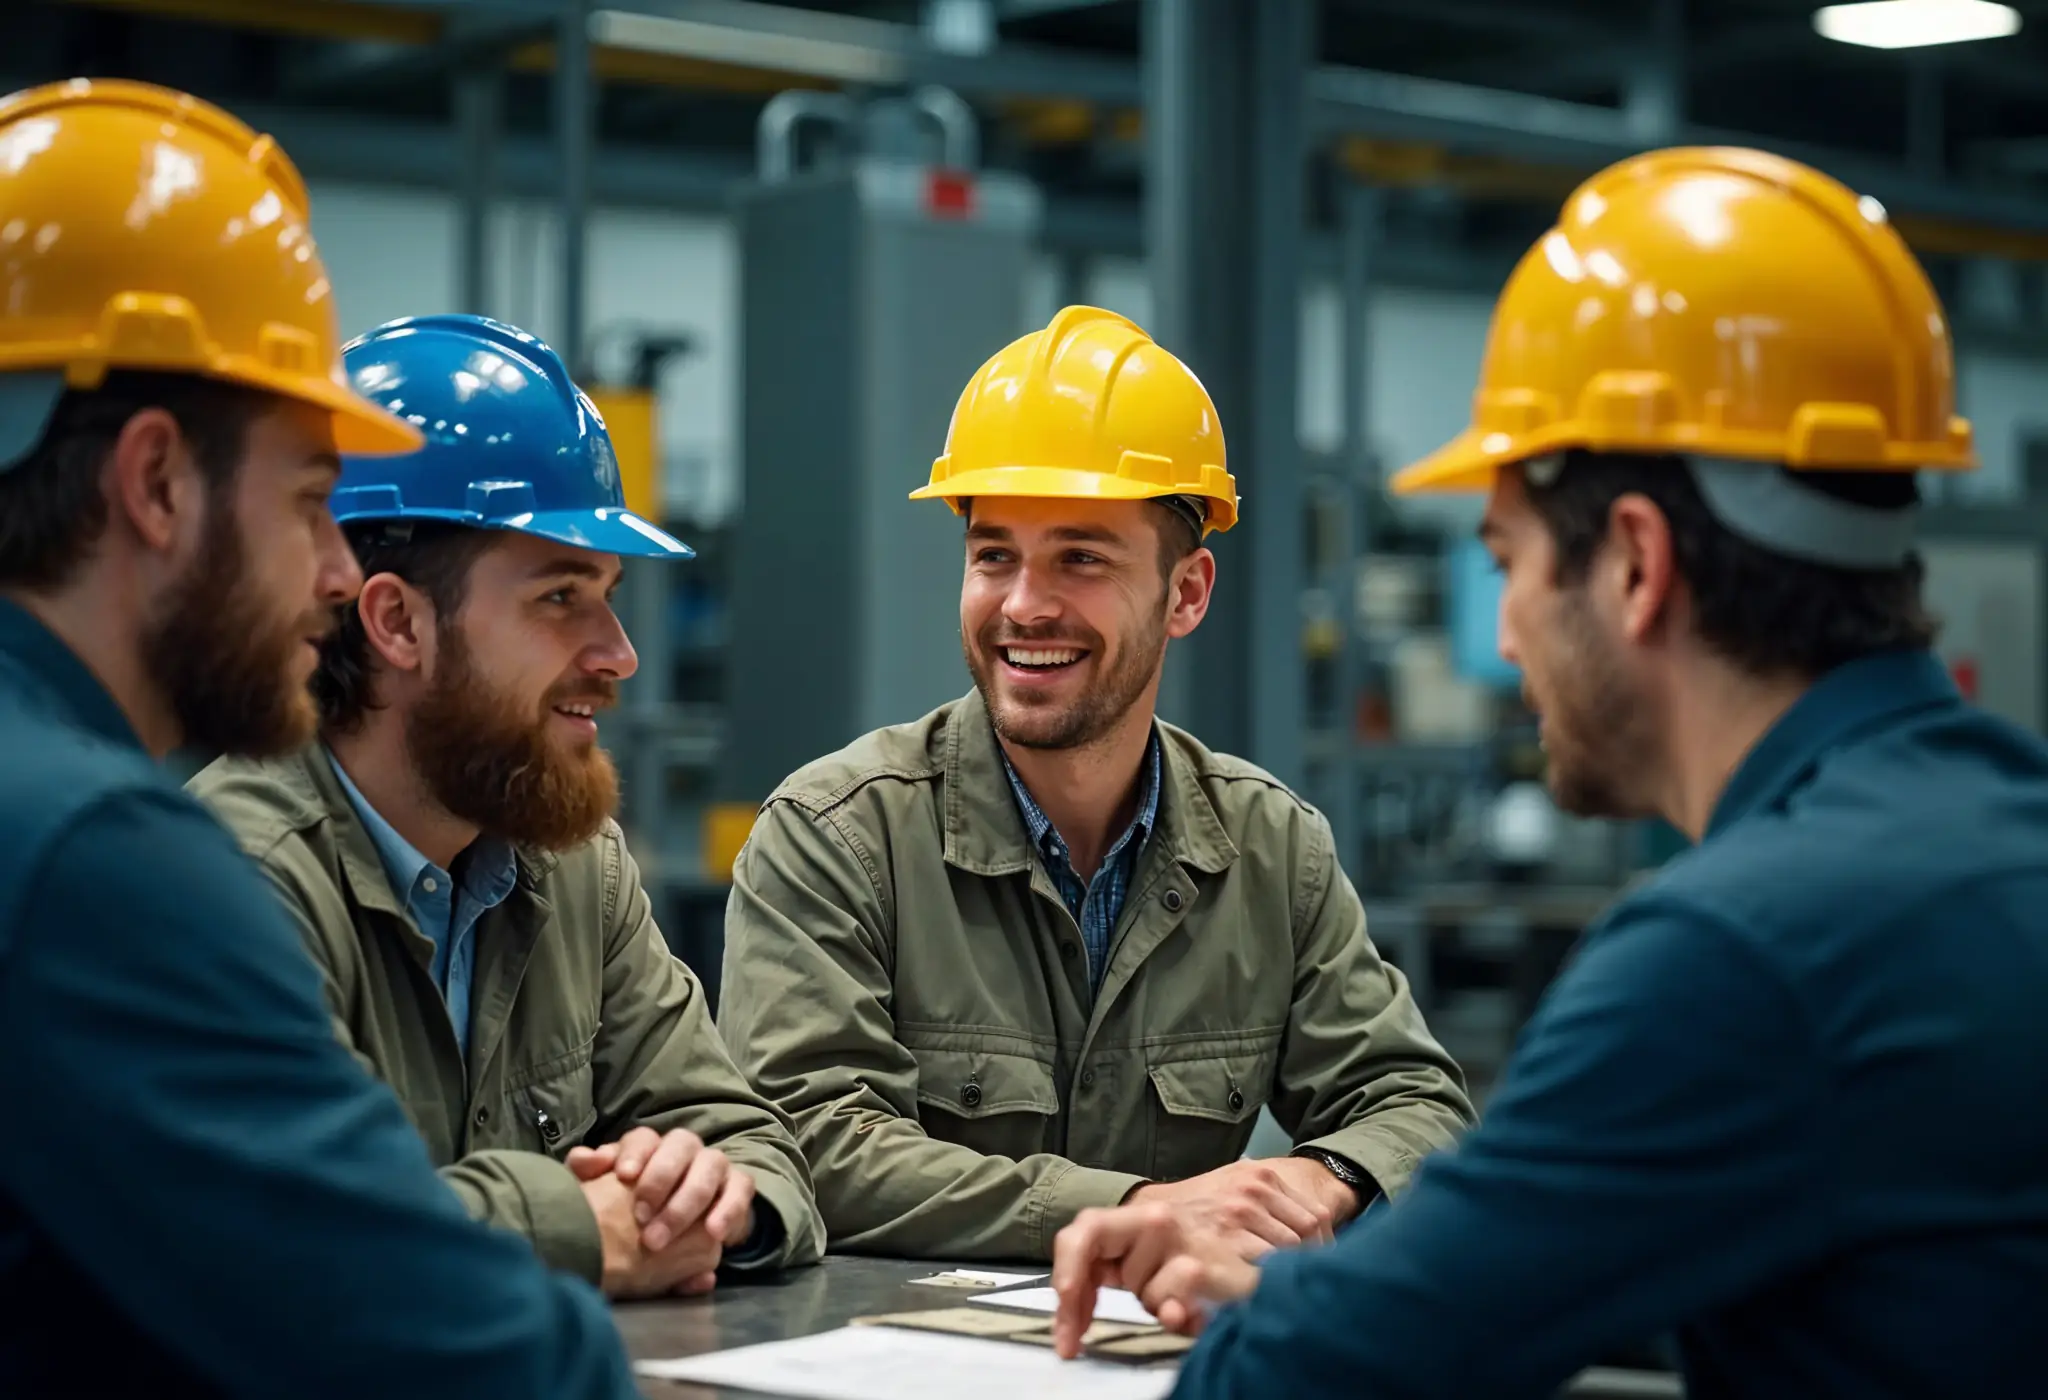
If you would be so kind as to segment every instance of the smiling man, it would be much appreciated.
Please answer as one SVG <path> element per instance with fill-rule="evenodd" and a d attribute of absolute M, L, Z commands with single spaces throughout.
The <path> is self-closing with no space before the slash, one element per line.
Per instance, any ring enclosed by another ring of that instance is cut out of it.
<path fill-rule="evenodd" d="M 1165 648 L 1202 622 L 1217 570 L 1201 538 L 1235 523 L 1238 504 L 1214 407 L 1194 375 L 1126 319 L 1074 306 L 990 359 L 964 391 L 924 498 L 945 499 L 967 518 L 960 633 L 975 692 L 913 723 L 873 733 L 794 774 L 768 801 L 738 862 L 729 909 L 720 1026 L 741 1065 L 798 1124 L 834 1248 L 939 1257 L 1048 1257 L 1056 1232 L 1080 1210 L 1136 1198 L 1218 1226 L 1242 1256 L 1327 1236 L 1381 1193 L 1398 1192 L 1421 1157 L 1450 1142 L 1471 1114 L 1457 1068 L 1428 1034 L 1399 973 L 1378 958 L 1322 817 L 1269 775 L 1154 718 Z M 1284 1160 L 1239 1161 L 1266 1104 L 1298 1144 Z"/>
<path fill-rule="evenodd" d="M 709 1290 L 721 1265 L 756 1270 L 815 1261 L 823 1243 L 807 1171 L 786 1119 L 746 1085 L 719 1040 L 698 981 L 667 949 L 612 814 L 618 783 L 595 720 L 637 665 L 611 603 L 625 556 L 686 557 L 687 547 L 625 509 L 605 427 L 552 351 L 529 335 L 485 318 L 448 316 L 393 322 L 345 348 L 356 389 L 427 432 L 427 448 L 405 457 L 349 460 L 333 500 L 366 579 L 312 678 L 322 717 L 320 741 L 278 761 L 222 759 L 192 781 L 272 879 L 322 969 L 336 1033 L 396 1090 L 444 1175 L 477 1217 L 528 1235 L 543 1258 L 622 1297 Z"/>

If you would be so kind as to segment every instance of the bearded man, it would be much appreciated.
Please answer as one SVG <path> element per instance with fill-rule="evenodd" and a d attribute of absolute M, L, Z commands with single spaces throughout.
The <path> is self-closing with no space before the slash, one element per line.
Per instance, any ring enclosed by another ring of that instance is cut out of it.
<path fill-rule="evenodd" d="M 916 722 L 874 732 L 791 776 L 767 802 L 737 863 L 729 907 L 720 1027 L 753 1082 L 796 1119 L 834 1248 L 918 1256 L 1049 1258 L 1055 1234 L 1082 1209 L 1134 1199 L 1219 1226 L 1242 1257 L 1328 1236 L 1456 1136 L 1472 1113 L 1456 1065 L 1428 1034 L 1400 973 L 1378 958 L 1324 818 L 1268 774 L 1154 718 L 1165 648 L 1203 620 L 1217 571 L 1201 537 L 1234 524 L 1238 506 L 1214 406 L 1194 375 L 1129 321 L 1096 308 L 1072 307 L 991 358 L 963 393 L 924 498 L 944 498 L 967 517 L 960 631 L 975 692 Z M 1281 1160 L 1239 1161 L 1266 1104 L 1297 1145 Z"/>
<path fill-rule="evenodd" d="M 326 505 L 343 453 L 411 452 L 419 433 L 342 384 L 333 302 L 300 176 L 273 140 L 190 95 L 142 84 L 77 79 L 0 98 L 0 205 L 10 217 L 0 276 L 0 815 L 0 1060 L 12 1067 L 20 1130 L 0 1155 L 0 1395 L 19 1400 L 92 1392 L 200 1400 L 253 1396 L 418 1400 L 450 1394 L 620 1400 L 635 1393 L 626 1357 L 601 1296 L 470 1217 L 436 1175 L 394 1096 L 334 1041 L 303 943 L 237 845 L 157 762 L 185 744 L 244 754 L 288 750 L 314 733 L 306 683 L 337 606 L 355 597 L 362 575 Z"/>
<path fill-rule="evenodd" d="M 280 760 L 219 760 L 191 782 L 273 880 L 323 971 L 335 1032 L 397 1091 L 442 1173 L 477 1217 L 526 1235 L 546 1261 L 598 1283 L 614 1298 L 709 1290 L 720 1267 L 761 1270 L 816 1261 L 823 1241 L 808 1174 L 787 1118 L 749 1088 L 721 1044 L 697 979 L 668 951 L 612 814 L 618 783 L 595 722 L 637 665 L 611 603 L 625 556 L 686 557 L 688 547 L 626 510 L 603 422 L 551 349 L 523 331 L 477 316 L 434 316 L 389 323 L 343 350 L 356 390 L 423 428 L 428 445 L 412 456 L 346 460 L 333 503 L 366 578 L 312 677 L 322 719 L 318 741 Z"/>

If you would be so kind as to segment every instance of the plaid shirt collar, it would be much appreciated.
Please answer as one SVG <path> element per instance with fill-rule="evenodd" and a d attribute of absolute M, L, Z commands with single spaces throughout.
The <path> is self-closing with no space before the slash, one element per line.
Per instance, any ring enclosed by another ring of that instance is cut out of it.
<path fill-rule="evenodd" d="M 1019 810 L 1025 822 L 1035 849 L 1044 857 L 1055 874 L 1072 874 L 1071 858 L 1066 845 L 998 743 L 997 749 Z M 1156 825 L 1161 789 L 1162 753 L 1156 730 L 1148 742 L 1139 807 L 1132 823 L 1107 854 L 1102 864 L 1105 872 L 1126 854 L 1135 855 Z"/>

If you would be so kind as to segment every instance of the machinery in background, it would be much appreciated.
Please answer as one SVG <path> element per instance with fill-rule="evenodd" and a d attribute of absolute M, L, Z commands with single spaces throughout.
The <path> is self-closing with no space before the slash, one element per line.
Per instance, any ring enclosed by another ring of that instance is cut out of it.
<path fill-rule="evenodd" d="M 941 88 L 859 102 L 843 94 L 785 92 L 768 103 L 759 122 L 759 179 L 741 192 L 734 211 L 741 256 L 742 509 L 735 535 L 726 703 L 734 723 L 720 761 L 719 798 L 704 822 L 703 876 L 725 878 L 758 804 L 794 769 L 875 727 L 916 717 L 967 689 L 957 633 L 961 525 L 949 512 L 911 509 L 906 496 L 925 481 L 961 388 L 990 353 L 1025 330 L 1025 287 L 1042 210 L 1039 191 L 1018 176 L 978 170 L 978 127 L 964 102 Z M 805 134 L 815 132 L 827 149 L 821 159 L 803 160 Z"/>
<path fill-rule="evenodd" d="M 623 379 L 608 380 L 592 372 L 584 378 L 586 391 L 604 419 L 614 447 L 627 503 L 634 512 L 650 520 L 663 520 L 662 459 L 657 388 L 661 373 L 670 361 L 697 352 L 698 338 L 686 332 L 649 330 L 638 325 L 607 326 L 592 334 L 594 362 L 596 348 L 614 339 L 626 339 L 631 363 Z"/>

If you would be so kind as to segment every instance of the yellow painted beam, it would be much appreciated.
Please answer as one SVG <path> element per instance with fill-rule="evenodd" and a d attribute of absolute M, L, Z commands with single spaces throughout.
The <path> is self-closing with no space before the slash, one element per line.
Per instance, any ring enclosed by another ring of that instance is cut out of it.
<path fill-rule="evenodd" d="M 72 5 L 115 10 L 270 33 L 342 40 L 425 45 L 440 40 L 443 22 L 437 14 L 378 5 L 351 4 L 344 0 L 202 0 L 68 0 Z"/>

